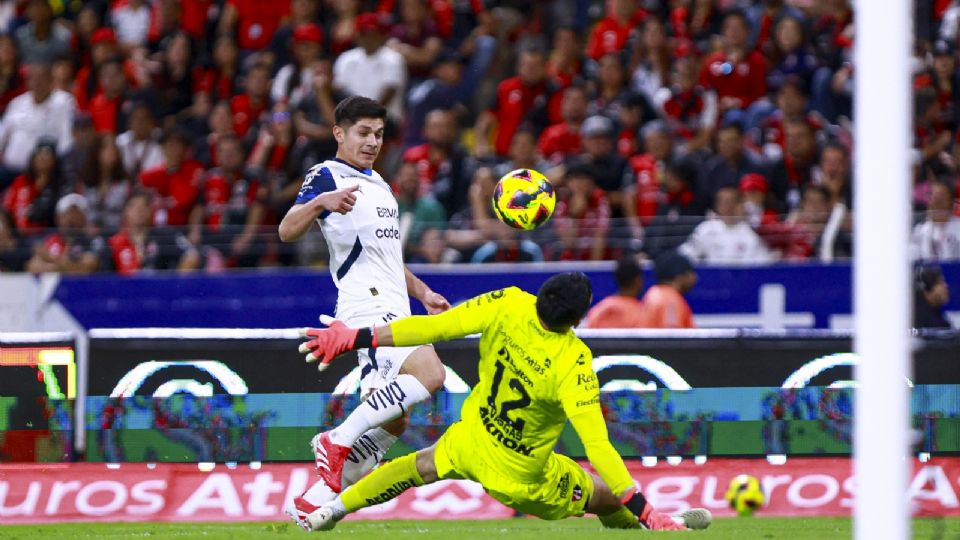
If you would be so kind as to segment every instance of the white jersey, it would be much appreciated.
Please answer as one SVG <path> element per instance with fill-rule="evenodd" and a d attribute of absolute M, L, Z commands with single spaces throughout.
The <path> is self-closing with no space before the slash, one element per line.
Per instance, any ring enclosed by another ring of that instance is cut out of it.
<path fill-rule="evenodd" d="M 359 185 L 353 210 L 345 214 L 324 212 L 317 220 L 325 237 L 330 254 L 330 273 L 339 291 L 335 317 L 349 324 L 371 324 L 382 321 L 384 315 L 391 314 L 396 318 L 410 316 L 410 308 L 401 246 L 398 204 L 389 186 L 377 172 L 370 169 L 358 169 L 340 160 L 334 159 L 317 164 L 307 172 L 296 200 L 297 204 L 306 203 L 322 193 Z"/>

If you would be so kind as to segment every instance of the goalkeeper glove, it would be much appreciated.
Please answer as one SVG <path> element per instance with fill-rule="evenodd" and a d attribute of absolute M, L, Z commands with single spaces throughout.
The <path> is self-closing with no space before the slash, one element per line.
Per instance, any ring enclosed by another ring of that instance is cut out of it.
<path fill-rule="evenodd" d="M 306 353 L 305 360 L 309 362 L 319 361 L 318 366 L 319 371 L 325 370 L 333 359 L 346 352 L 359 348 L 376 347 L 375 332 L 371 329 L 355 329 L 347 327 L 344 323 L 322 314 L 319 321 L 328 328 L 303 328 L 299 334 L 304 338 L 314 338 L 301 344 L 299 348 L 299 353 Z"/>

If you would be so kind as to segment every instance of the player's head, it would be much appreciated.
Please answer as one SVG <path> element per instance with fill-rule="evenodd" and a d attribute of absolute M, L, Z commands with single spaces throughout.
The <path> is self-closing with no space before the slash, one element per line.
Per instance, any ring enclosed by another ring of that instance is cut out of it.
<path fill-rule="evenodd" d="M 383 142 L 386 114 L 386 109 L 376 101 L 365 97 L 357 96 L 352 96 L 340 102 L 334 110 L 335 124 L 333 128 L 333 133 L 338 145 L 337 157 L 338 157 L 359 168 L 371 168 L 378 155 Z"/>
<path fill-rule="evenodd" d="M 635 257 L 631 256 L 625 256 L 618 260 L 614 275 L 620 293 L 631 296 L 636 296 L 643 290 L 643 270 Z"/>
<path fill-rule="evenodd" d="M 536 308 L 539 319 L 548 330 L 556 332 L 565 332 L 570 328 L 578 324 L 585 315 L 592 300 L 592 286 L 588 277 L 581 272 L 567 272 L 551 276 L 540 288 L 537 295 Z"/>

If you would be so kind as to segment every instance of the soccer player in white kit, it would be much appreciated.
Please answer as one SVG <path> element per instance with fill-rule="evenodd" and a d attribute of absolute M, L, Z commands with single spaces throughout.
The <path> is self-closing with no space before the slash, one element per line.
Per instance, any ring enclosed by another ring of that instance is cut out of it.
<path fill-rule="evenodd" d="M 280 223 L 279 236 L 285 242 L 295 241 L 306 233 L 315 221 L 319 224 L 329 248 L 331 275 L 338 289 L 335 317 L 352 327 L 368 327 L 387 323 L 394 319 L 410 316 L 409 295 L 421 301 L 430 315 L 450 308 L 446 298 L 432 290 L 404 266 L 401 246 L 398 205 L 390 187 L 372 167 L 382 146 L 386 109 L 374 100 L 354 95 L 336 106 L 333 133 L 338 145 L 336 157 L 316 165 L 307 172 L 295 203 Z M 316 435 L 312 442 L 320 481 L 293 501 L 296 512 L 290 515 L 302 523 L 302 518 L 355 482 L 375 466 L 405 427 L 405 412 L 414 404 L 426 399 L 444 385 L 445 369 L 432 346 L 371 348 L 358 350 L 361 373 L 361 393 L 366 399 L 336 429 Z"/>

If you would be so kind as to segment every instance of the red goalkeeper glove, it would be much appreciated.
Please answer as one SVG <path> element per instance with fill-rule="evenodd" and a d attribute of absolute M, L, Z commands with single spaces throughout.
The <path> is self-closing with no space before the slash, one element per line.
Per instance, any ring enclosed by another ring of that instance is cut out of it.
<path fill-rule="evenodd" d="M 375 338 L 372 329 L 356 329 L 347 327 L 344 323 L 323 314 L 320 318 L 321 323 L 327 325 L 327 328 L 305 328 L 301 330 L 301 337 L 308 338 L 314 338 L 301 344 L 298 352 L 306 353 L 305 360 L 309 362 L 319 361 L 318 366 L 319 371 L 325 370 L 333 359 L 344 353 L 358 348 L 375 347 Z"/>

